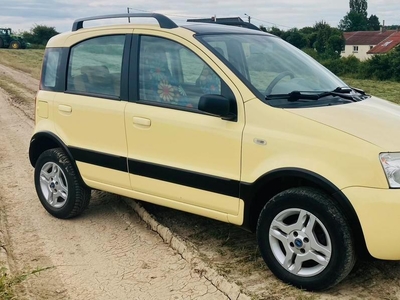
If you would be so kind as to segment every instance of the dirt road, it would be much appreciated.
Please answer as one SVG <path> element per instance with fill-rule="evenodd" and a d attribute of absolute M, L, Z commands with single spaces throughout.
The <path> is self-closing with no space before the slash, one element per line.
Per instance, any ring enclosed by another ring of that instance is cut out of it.
<path fill-rule="evenodd" d="M 10 99 L 9 95 L 0 89 L 0 268 L 6 258 L 14 275 L 40 268 L 54 267 L 42 272 L 37 276 L 31 276 L 18 287 L 18 299 L 178 299 L 236 299 L 223 294 L 215 283 L 211 283 L 194 264 L 190 264 L 161 240 L 159 236 L 148 228 L 119 197 L 107 193 L 95 192 L 88 210 L 82 216 L 72 220 L 58 220 L 47 214 L 40 204 L 33 187 L 33 170 L 27 159 L 28 144 L 33 128 L 33 97 L 39 81 L 22 72 L 0 65 L 0 80 L 7 77 L 15 90 L 23 97 Z M 371 261 L 358 263 L 352 273 L 339 285 L 324 293 L 309 293 L 290 287 L 276 279 L 264 264 L 258 252 L 254 235 L 227 224 L 152 205 L 145 205 L 159 221 L 199 251 L 197 256 L 236 283 L 254 299 L 383 299 L 400 299 L 400 262 Z M 23 101 L 24 95 L 29 101 Z"/>
<path fill-rule="evenodd" d="M 42 207 L 37 198 L 33 184 L 33 169 L 30 165 L 27 155 L 29 141 L 33 128 L 33 122 L 27 115 L 32 108 L 30 103 L 19 103 L 21 110 L 9 104 L 9 96 L 0 89 L 0 203 L 2 208 L 1 219 L 3 238 L 1 242 L 7 251 L 7 258 L 12 274 L 16 275 L 34 270 L 38 268 L 53 267 L 27 279 L 18 286 L 17 293 L 18 299 L 162 299 L 229 299 L 204 277 L 199 275 L 181 256 L 177 254 L 155 233 L 148 228 L 118 196 L 94 191 L 90 208 L 80 217 L 70 220 L 59 220 L 50 216 Z M 30 78 L 30 86 L 37 86 Z M 21 74 L 15 74 L 23 81 Z"/>

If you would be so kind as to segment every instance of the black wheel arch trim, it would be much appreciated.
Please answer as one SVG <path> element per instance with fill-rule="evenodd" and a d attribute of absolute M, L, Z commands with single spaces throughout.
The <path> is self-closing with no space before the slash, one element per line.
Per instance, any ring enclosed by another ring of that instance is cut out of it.
<path fill-rule="evenodd" d="M 29 152 L 29 157 L 31 165 L 35 167 L 36 162 L 41 153 L 49 149 L 56 148 L 61 148 L 66 154 L 69 158 L 71 162 L 77 173 L 79 179 L 87 188 L 87 186 L 83 180 L 76 164 L 76 162 L 69 149 L 65 144 L 58 136 L 51 132 L 47 131 L 41 131 L 43 132 L 38 132 L 33 135 L 30 141 Z M 51 141 L 49 145 L 49 143 L 42 144 L 43 140 Z"/>
<path fill-rule="evenodd" d="M 353 232 L 356 243 L 360 254 L 368 259 L 369 255 L 366 245 L 364 236 L 359 219 L 355 210 L 348 198 L 344 194 L 343 192 L 330 181 L 324 177 L 318 174 L 308 170 L 299 168 L 280 168 L 267 173 L 261 176 L 253 183 L 249 184 L 242 182 L 241 181 L 240 194 L 245 203 L 244 220 L 242 227 L 253 232 L 254 230 L 252 218 L 259 216 L 252 216 L 253 208 L 257 200 L 257 194 L 270 183 L 281 178 L 289 177 L 301 180 L 305 180 L 312 183 L 323 191 L 330 195 L 346 218 Z"/>

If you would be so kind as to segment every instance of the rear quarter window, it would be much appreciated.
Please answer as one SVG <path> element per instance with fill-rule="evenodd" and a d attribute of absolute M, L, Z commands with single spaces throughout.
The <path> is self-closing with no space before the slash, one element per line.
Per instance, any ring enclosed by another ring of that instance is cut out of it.
<path fill-rule="evenodd" d="M 58 78 L 61 56 L 62 48 L 48 48 L 45 52 L 44 56 L 42 72 L 41 85 L 41 90 L 48 90 L 53 91 L 56 89 Z"/>

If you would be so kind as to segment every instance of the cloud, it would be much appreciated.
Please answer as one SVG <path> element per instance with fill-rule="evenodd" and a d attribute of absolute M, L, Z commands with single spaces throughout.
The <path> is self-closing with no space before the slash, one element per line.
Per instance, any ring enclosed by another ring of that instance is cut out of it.
<path fill-rule="evenodd" d="M 252 23 L 269 27 L 274 25 L 286 29 L 296 27 L 312 26 L 317 22 L 323 20 L 327 22 L 332 26 L 337 26 L 340 20 L 349 10 L 349 0 L 304 0 L 300 1 L 286 0 L 254 0 L 250 3 L 239 0 L 222 1 L 202 0 L 200 6 L 198 0 L 187 0 L 183 1 L 171 0 L 167 1 L 153 0 L 131 2 L 131 12 L 139 12 L 143 11 L 164 13 L 175 21 L 180 23 L 188 18 L 205 17 L 210 17 L 214 15 L 218 17 L 239 16 L 246 20 L 245 14 L 251 16 Z M 10 1 L 0 0 L 7 3 L 1 3 L 0 18 L 2 27 L 10 27 L 16 30 L 28 30 L 35 24 L 41 24 L 54 27 L 61 32 L 70 30 L 74 19 L 89 16 L 122 13 L 127 12 L 127 0 L 106 1 L 102 0 L 95 1 L 91 0 L 86 1 L 78 0 L 16 0 Z M 369 4 L 368 13 L 376 15 L 388 25 L 395 24 L 400 24 L 400 2 L 396 0 L 375 0 Z"/>

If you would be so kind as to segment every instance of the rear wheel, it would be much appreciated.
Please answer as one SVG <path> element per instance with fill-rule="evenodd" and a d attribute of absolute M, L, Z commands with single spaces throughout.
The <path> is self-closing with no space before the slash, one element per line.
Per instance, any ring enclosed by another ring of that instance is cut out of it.
<path fill-rule="evenodd" d="M 10 48 L 13 49 L 20 49 L 21 47 L 21 45 L 19 41 L 12 41 L 10 44 Z"/>
<path fill-rule="evenodd" d="M 81 214 L 88 206 L 90 199 L 90 189 L 83 185 L 78 177 L 75 169 L 67 155 L 59 148 L 44 151 L 39 157 L 36 163 L 34 177 L 35 185 L 38 196 L 43 206 L 49 213 L 58 218 L 67 219 Z"/>
<path fill-rule="evenodd" d="M 323 290 L 335 285 L 347 276 L 354 266 L 355 260 L 354 242 L 347 222 L 342 214 L 329 197 L 316 189 L 308 188 L 292 188 L 277 195 L 266 204 L 260 215 L 257 228 L 257 237 L 261 253 L 270 270 L 283 281 L 303 289 L 312 290 Z"/>

